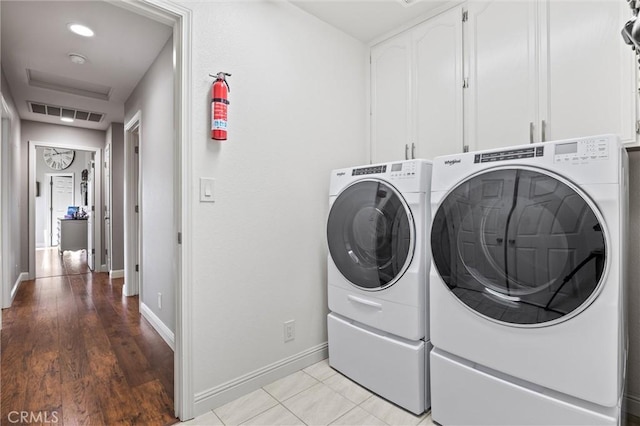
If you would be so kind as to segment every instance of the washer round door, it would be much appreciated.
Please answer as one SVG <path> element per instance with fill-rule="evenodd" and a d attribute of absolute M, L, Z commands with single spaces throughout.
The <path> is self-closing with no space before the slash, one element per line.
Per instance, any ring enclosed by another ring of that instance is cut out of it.
<path fill-rule="evenodd" d="M 440 276 L 456 298 L 473 311 L 487 318 L 511 325 L 526 326 L 548 325 L 568 319 L 582 311 L 597 296 L 606 263 L 605 234 L 597 211 L 587 196 L 562 178 L 535 169 L 519 168 L 503 168 L 485 172 L 474 176 L 460 184 L 445 197 L 434 216 L 431 235 L 433 261 Z"/>
<path fill-rule="evenodd" d="M 411 261 L 414 250 L 414 223 L 409 209 L 401 195 L 391 186 L 382 181 L 371 179 L 356 182 L 345 189 L 337 196 L 331 208 L 328 219 L 327 232 L 329 252 L 337 268 L 348 281 L 359 288 L 370 291 L 380 290 L 391 286 L 403 275 Z"/>

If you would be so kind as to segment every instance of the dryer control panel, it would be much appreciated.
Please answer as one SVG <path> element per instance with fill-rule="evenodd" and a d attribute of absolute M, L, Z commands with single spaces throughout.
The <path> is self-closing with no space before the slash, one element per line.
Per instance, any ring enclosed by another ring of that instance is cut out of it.
<path fill-rule="evenodd" d="M 401 163 L 395 163 L 391 165 L 391 169 L 390 178 L 413 178 L 416 174 L 416 169 L 417 163 L 413 162 L 405 162 Z"/>
<path fill-rule="evenodd" d="M 609 154 L 609 144 L 607 139 L 602 138 L 584 139 L 576 141 L 559 142 L 554 145 L 554 163 L 571 163 L 576 164 L 588 162 L 595 160 L 603 160 L 608 158 Z"/>

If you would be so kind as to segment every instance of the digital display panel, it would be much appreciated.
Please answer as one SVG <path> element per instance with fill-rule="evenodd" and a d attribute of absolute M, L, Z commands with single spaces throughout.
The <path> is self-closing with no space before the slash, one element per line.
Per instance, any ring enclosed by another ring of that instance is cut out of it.
<path fill-rule="evenodd" d="M 555 153 L 556 155 L 567 154 L 573 154 L 577 153 L 577 142 L 571 142 L 573 143 L 557 144 L 555 147 Z"/>
<path fill-rule="evenodd" d="M 397 164 L 392 164 L 391 169 L 392 172 L 402 171 L 402 163 L 395 163 Z"/>

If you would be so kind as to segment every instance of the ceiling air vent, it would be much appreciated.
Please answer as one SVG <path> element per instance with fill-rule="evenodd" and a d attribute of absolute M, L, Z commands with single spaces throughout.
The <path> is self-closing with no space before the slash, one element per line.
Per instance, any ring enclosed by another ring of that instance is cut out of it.
<path fill-rule="evenodd" d="M 103 113 L 83 111 L 72 108 L 39 103 L 31 101 L 28 101 L 29 111 L 38 114 L 58 117 L 71 118 L 76 120 L 80 120 L 98 123 L 101 122 L 104 117 Z"/>

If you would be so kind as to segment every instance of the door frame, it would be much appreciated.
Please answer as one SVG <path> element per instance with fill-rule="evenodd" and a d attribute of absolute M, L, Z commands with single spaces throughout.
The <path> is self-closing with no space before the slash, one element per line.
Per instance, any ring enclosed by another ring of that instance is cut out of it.
<path fill-rule="evenodd" d="M 53 185 L 49 184 L 48 193 L 49 195 L 45 197 L 46 205 L 45 203 L 45 208 L 48 212 L 46 225 L 49 231 L 48 238 L 48 243 L 47 247 L 52 247 L 52 239 L 54 222 L 51 214 L 52 200 L 52 186 Z M 75 177 L 73 173 L 45 173 L 44 175 L 48 183 L 52 181 L 53 177 L 64 177 L 66 176 L 71 177 L 72 187 L 72 205 L 76 205 L 75 202 Z M 43 188 L 40 188 L 42 194 Z M 47 241 L 44 242 L 47 244 Z"/>
<path fill-rule="evenodd" d="M 192 294 L 193 255 L 192 242 L 192 221 L 189 207 L 193 201 L 191 145 L 191 114 L 192 96 L 191 92 L 192 56 L 192 10 L 179 4 L 165 0 L 105 0 L 109 3 L 173 27 L 174 89 L 174 165 L 175 169 L 174 182 L 174 228 L 176 236 L 174 248 L 176 267 L 176 313 L 174 363 L 174 403 L 175 415 L 183 421 L 193 418 L 194 412 L 193 369 Z"/>
<path fill-rule="evenodd" d="M 103 208 L 103 234 L 104 236 L 103 247 L 105 251 L 105 258 L 106 272 L 111 273 L 112 265 L 111 257 L 112 253 L 112 238 L 111 225 L 112 209 L 111 168 L 111 144 L 110 142 L 105 145 L 103 160 L 103 166 L 101 169 L 104 176 L 103 189 L 103 199 L 105 202 Z"/>
<path fill-rule="evenodd" d="M 72 143 L 50 142 L 29 140 L 28 147 L 28 189 L 29 199 L 28 217 L 29 223 L 28 227 L 29 231 L 28 239 L 29 255 L 29 268 L 28 273 L 29 279 L 35 279 L 35 255 L 36 247 L 35 228 L 36 168 L 36 147 L 45 147 L 69 149 L 83 151 L 94 152 L 96 164 L 102 164 L 102 148 L 91 147 Z M 95 173 L 94 188 L 95 199 L 94 208 L 96 212 L 102 212 L 102 173 Z M 102 247 L 101 239 L 102 215 L 100 215 L 97 221 L 101 226 L 94 226 L 94 241 L 95 247 Z M 102 250 L 97 250 L 95 260 L 97 272 L 101 270 L 102 264 Z"/>
<path fill-rule="evenodd" d="M 3 95 L 0 92 L 0 182 L 3 182 L 0 186 L 0 282 L 2 283 L 0 287 L 0 308 L 5 308 L 10 306 L 12 301 L 12 292 L 18 289 L 14 285 L 14 281 L 11 277 L 11 273 L 12 267 L 9 262 L 9 253 L 11 253 L 11 249 L 9 232 L 11 220 L 11 213 L 12 209 L 8 208 L 11 200 L 13 187 L 7 184 L 11 179 L 11 172 L 12 168 L 9 145 L 12 145 L 11 136 L 11 129 L 14 124 L 15 118 L 10 109 Z M 0 313 L 0 330 L 2 325 L 2 318 Z M 5 140 L 4 135 L 7 135 L 8 140 Z"/>
<path fill-rule="evenodd" d="M 142 191 L 141 171 L 140 167 L 141 161 L 140 148 L 136 154 L 135 148 L 140 146 L 141 134 L 141 111 L 137 111 L 124 127 L 125 134 L 124 139 L 124 270 L 124 280 L 123 295 L 128 296 L 139 294 L 142 300 L 141 287 L 143 270 L 141 266 L 136 272 L 136 265 L 139 265 L 142 254 L 141 235 L 142 231 L 141 212 L 142 207 L 140 202 Z M 137 205 L 139 210 L 134 210 Z"/>

